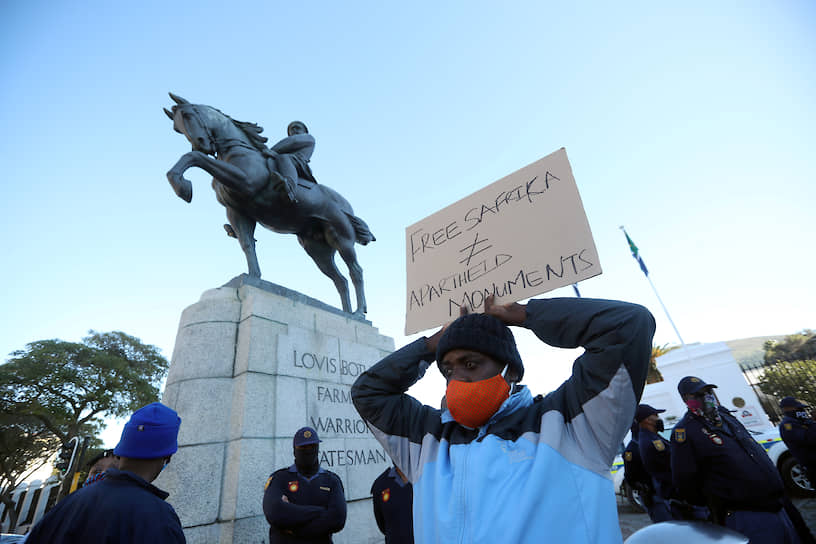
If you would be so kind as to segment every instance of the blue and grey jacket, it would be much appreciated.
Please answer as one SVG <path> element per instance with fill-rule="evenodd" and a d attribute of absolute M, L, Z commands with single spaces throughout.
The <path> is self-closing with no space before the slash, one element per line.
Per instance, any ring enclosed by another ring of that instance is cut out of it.
<path fill-rule="evenodd" d="M 539 542 L 600 543 L 621 542 L 610 468 L 618 447 L 630 425 L 645 382 L 655 324 L 651 314 L 641 306 L 615 301 L 584 299 L 529 300 L 524 326 L 549 345 L 566 348 L 584 347 L 586 352 L 575 361 L 571 378 L 547 396 L 533 399 L 527 387 L 518 386 L 484 427 L 470 430 L 453 421 L 449 414 L 424 405 L 404 393 L 421 377 L 434 357 L 423 337 L 386 357 L 358 378 L 351 391 L 354 404 L 382 445 L 414 485 L 414 532 L 416 541 L 454 543 Z"/>

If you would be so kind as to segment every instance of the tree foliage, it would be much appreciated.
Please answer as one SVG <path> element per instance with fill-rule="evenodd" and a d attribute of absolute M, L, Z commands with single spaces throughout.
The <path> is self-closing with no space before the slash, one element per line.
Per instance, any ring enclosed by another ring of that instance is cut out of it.
<path fill-rule="evenodd" d="M 793 361 L 816 360 L 816 331 L 805 329 L 802 332 L 786 336 L 782 341 L 776 341 L 770 340 L 765 342 L 764 347 L 764 360 L 765 364 L 772 364 L 784 361 Z"/>
<path fill-rule="evenodd" d="M 13 413 L 13 406 L 5 399 L 0 399 L 0 500 L 5 506 L 8 513 L 10 530 L 13 531 L 17 522 L 17 513 L 11 500 L 11 492 L 22 482 L 48 461 L 49 457 L 59 445 L 59 440 L 37 419 L 31 416 L 21 416 Z"/>
<path fill-rule="evenodd" d="M 782 341 L 767 341 L 764 345 L 764 358 L 763 373 L 759 379 L 758 385 L 763 392 L 774 396 L 778 399 L 788 396 L 794 397 L 812 406 L 816 406 L 816 331 L 806 329 L 799 333 L 785 336 Z"/>
<path fill-rule="evenodd" d="M 30 415 L 40 420 L 60 441 L 65 442 L 75 435 L 82 425 L 101 426 L 103 416 L 122 417 L 144 405 L 157 400 L 159 396 L 159 386 L 169 364 L 156 347 L 142 344 L 138 339 L 121 332 L 99 333 L 92 331 L 80 344 L 58 340 L 43 340 L 28 344 L 25 350 L 15 351 L 5 365 L 0 366 L 0 393 L 15 406 L 17 413 Z"/>
<path fill-rule="evenodd" d="M 649 370 L 648 370 L 646 383 L 649 384 L 665 381 L 657 366 L 656 359 L 661 356 L 679 347 L 680 346 L 669 346 L 667 343 L 661 346 L 657 345 L 653 345 L 650 357 Z"/>
<path fill-rule="evenodd" d="M 13 476 L 19 483 L 25 459 L 41 459 L 48 449 L 52 452 L 75 436 L 96 436 L 104 426 L 103 417 L 122 417 L 159 398 L 159 386 L 170 365 L 155 346 L 142 344 L 139 339 L 118 331 L 106 333 L 91 331 L 79 344 L 55 339 L 32 342 L 25 349 L 14 352 L 6 363 L 0 366 L 0 397 L 4 414 L 20 433 L 20 440 L 0 443 L 2 459 L 12 459 L 16 448 L 22 448 L 26 455 L 10 465 L 8 476 Z M 66 474 L 69 481 L 73 474 Z"/>
<path fill-rule="evenodd" d="M 774 396 L 779 399 L 789 396 L 796 398 L 812 407 L 816 407 L 816 360 L 805 360 L 801 361 L 782 361 L 765 368 L 763 373 L 759 380 L 758 384 L 762 392 Z"/>

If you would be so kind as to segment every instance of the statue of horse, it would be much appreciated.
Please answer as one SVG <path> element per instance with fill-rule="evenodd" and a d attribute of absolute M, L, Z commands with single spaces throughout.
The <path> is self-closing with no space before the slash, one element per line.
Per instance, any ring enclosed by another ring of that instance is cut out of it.
<path fill-rule="evenodd" d="M 218 201 L 225 206 L 231 228 L 225 225 L 229 234 L 236 237 L 246 257 L 250 276 L 260 278 L 261 274 L 256 255 L 254 233 L 257 222 L 275 232 L 296 234 L 302 246 L 323 273 L 332 279 L 340 296 L 343 310 L 351 313 L 348 282 L 335 265 L 334 254 L 338 251 L 347 265 L 357 298 L 356 316 L 364 316 L 366 309 L 362 269 L 357 260 L 355 242 L 365 245 L 375 239 L 365 222 L 355 215 L 349 202 L 335 191 L 325 185 L 301 178 L 291 187 L 281 188 L 280 177 L 270 170 L 275 152 L 266 147 L 267 138 L 261 136 L 262 128 L 255 124 L 237 121 L 213 107 L 192 103 L 170 92 L 170 97 L 176 102 L 171 111 L 163 110 L 173 121 L 175 131 L 185 135 L 192 145 L 192 151 L 184 154 L 168 172 L 167 177 L 176 194 L 189 203 L 192 199 L 192 183 L 182 175 L 191 167 L 201 168 L 213 176 L 212 185 Z"/>

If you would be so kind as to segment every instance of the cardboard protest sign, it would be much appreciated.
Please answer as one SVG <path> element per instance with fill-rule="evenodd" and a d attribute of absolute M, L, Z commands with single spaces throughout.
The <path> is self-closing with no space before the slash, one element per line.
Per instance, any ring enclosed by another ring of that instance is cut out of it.
<path fill-rule="evenodd" d="M 561 149 L 513 173 L 411 226 L 406 229 L 407 277 L 406 335 L 441 325 L 459 316 L 461 305 L 472 311 L 481 311 L 486 297 L 493 293 L 499 303 L 509 303 L 524 299 L 598 275 L 601 269 L 594 242 L 565 150 Z"/>

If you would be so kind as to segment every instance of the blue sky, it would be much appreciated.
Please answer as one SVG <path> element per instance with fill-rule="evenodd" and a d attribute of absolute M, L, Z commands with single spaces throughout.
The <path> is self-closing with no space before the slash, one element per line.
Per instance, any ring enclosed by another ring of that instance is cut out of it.
<path fill-rule="evenodd" d="M 238 243 L 223 234 L 224 210 L 214 199 L 206 172 L 190 170 L 195 192 L 191 205 L 176 198 L 164 174 L 190 146 L 160 110 L 170 105 L 168 91 L 263 126 L 271 144 L 283 136 L 290 120 L 302 119 L 318 141 L 311 165 L 319 180 L 344 194 L 378 239 L 357 252 L 365 272 L 370 321 L 402 345 L 405 311 L 404 227 L 563 146 L 567 150 L 605 273 L 581 284 L 582 295 L 644 303 L 657 317 L 656 343 L 676 343 L 676 337 L 617 226 L 624 224 L 639 247 L 658 289 L 686 343 L 795 332 L 815 326 L 813 185 L 816 168 L 816 8 L 812 2 L 691 2 L 681 5 L 536 2 L 499 4 L 484 2 L 339 3 L 223 2 L 130 3 L 10 1 L 0 7 L 0 100 L 2 184 L 3 325 L 0 329 L 0 352 L 5 354 L 43 337 L 78 341 L 89 330 L 122 330 L 160 347 L 169 359 L 182 309 L 246 269 Z M 263 278 L 337 305 L 336 291 L 291 237 L 258 230 L 258 252 Z M 568 375 L 574 353 L 543 349 L 522 334 L 528 382 L 536 393 L 549 391 Z M 419 396 L 431 404 L 440 397 L 441 380 L 434 376 Z M 552 296 L 573 296 L 570 288 L 553 291 Z M 531 239 L 558 234 L 530 232 Z"/>

